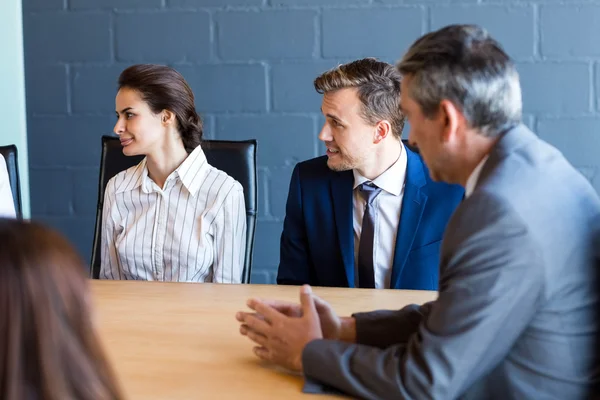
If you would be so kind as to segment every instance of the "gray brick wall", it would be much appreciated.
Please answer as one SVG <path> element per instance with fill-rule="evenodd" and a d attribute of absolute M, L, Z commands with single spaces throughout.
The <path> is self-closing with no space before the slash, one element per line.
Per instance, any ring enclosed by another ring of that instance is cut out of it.
<path fill-rule="evenodd" d="M 32 217 L 46 222 L 62 230 L 77 246 L 85 258 L 89 258 L 94 224 L 99 156 L 99 137 L 112 129 L 116 77 L 129 64 L 141 62 L 167 63 L 181 71 L 195 91 L 198 110 L 204 115 L 207 138 L 232 139 L 258 138 L 259 211 L 253 277 L 255 283 L 273 282 L 278 261 L 278 250 L 289 180 L 294 162 L 322 154 L 323 148 L 316 137 L 323 120 L 319 114 L 320 96 L 311 88 L 315 75 L 341 62 L 364 56 L 376 56 L 391 62 L 397 60 L 409 44 L 422 33 L 450 23 L 479 23 L 491 31 L 515 59 L 522 77 L 525 106 L 525 122 L 542 137 L 559 147 L 600 191 L 600 24 L 600 0 L 154 0 L 23 0 Z"/>

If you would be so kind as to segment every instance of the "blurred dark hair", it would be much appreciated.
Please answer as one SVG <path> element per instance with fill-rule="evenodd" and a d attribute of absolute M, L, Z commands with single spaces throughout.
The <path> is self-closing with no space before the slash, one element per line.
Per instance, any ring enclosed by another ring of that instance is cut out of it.
<path fill-rule="evenodd" d="M 23 399 L 56 400 L 70 399 L 87 400 L 112 400 L 121 398 L 113 373 L 105 357 L 93 326 L 90 302 L 90 292 L 83 262 L 68 242 L 59 234 L 38 224 L 8 219 L 0 218 L 0 399 Z"/>
<path fill-rule="evenodd" d="M 176 114 L 177 126 L 185 148 L 188 154 L 201 144 L 203 133 L 203 127 L 201 118 L 196 111 L 193 92 L 181 74 L 171 67 L 152 64 L 137 64 L 129 67 L 122 72 L 118 80 L 118 88 L 128 88 L 137 91 L 149 106 L 153 113 L 157 114 L 164 110 L 168 110 Z"/>

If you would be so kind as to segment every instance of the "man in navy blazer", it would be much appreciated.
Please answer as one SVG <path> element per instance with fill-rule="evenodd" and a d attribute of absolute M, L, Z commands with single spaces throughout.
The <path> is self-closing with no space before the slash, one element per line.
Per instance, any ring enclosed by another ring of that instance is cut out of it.
<path fill-rule="evenodd" d="M 327 155 L 297 164 L 292 174 L 281 241 L 280 260 L 277 283 L 284 284 L 348 287 L 364 287 L 437 290 L 440 244 L 447 222 L 464 195 L 463 187 L 432 181 L 420 156 L 402 143 L 401 136 L 405 118 L 400 109 L 400 75 L 392 65 L 370 58 L 342 65 L 324 73 L 315 80 L 315 89 L 323 95 L 322 111 L 326 120 L 319 137 L 327 146 Z M 366 192 L 373 192 L 373 200 L 368 199 Z"/>

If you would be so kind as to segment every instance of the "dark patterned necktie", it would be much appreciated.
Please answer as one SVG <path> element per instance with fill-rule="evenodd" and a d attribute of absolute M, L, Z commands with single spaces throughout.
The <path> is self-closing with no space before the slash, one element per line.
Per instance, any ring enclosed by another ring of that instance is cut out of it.
<path fill-rule="evenodd" d="M 382 189 L 378 187 L 371 182 L 365 182 L 359 186 L 359 191 L 366 202 L 365 210 L 362 223 L 361 234 L 359 242 L 358 261 L 358 273 L 359 277 L 358 282 L 360 288 L 375 288 L 374 268 L 373 263 L 374 259 L 373 255 L 375 216 L 375 209 L 373 203 L 375 199 L 380 193 Z"/>

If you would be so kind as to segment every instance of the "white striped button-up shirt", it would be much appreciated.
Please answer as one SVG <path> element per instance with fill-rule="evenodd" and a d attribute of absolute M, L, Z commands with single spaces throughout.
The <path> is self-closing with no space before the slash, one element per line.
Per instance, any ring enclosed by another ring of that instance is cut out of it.
<path fill-rule="evenodd" d="M 237 283 L 241 281 L 246 242 L 246 217 L 243 190 L 241 184 L 223 172 L 209 165 L 199 145 L 166 180 L 162 190 L 149 176 L 145 158 L 137 165 L 119 173 L 108 182 L 105 193 L 102 227 L 101 279 L 127 279 L 172 281 Z"/>

